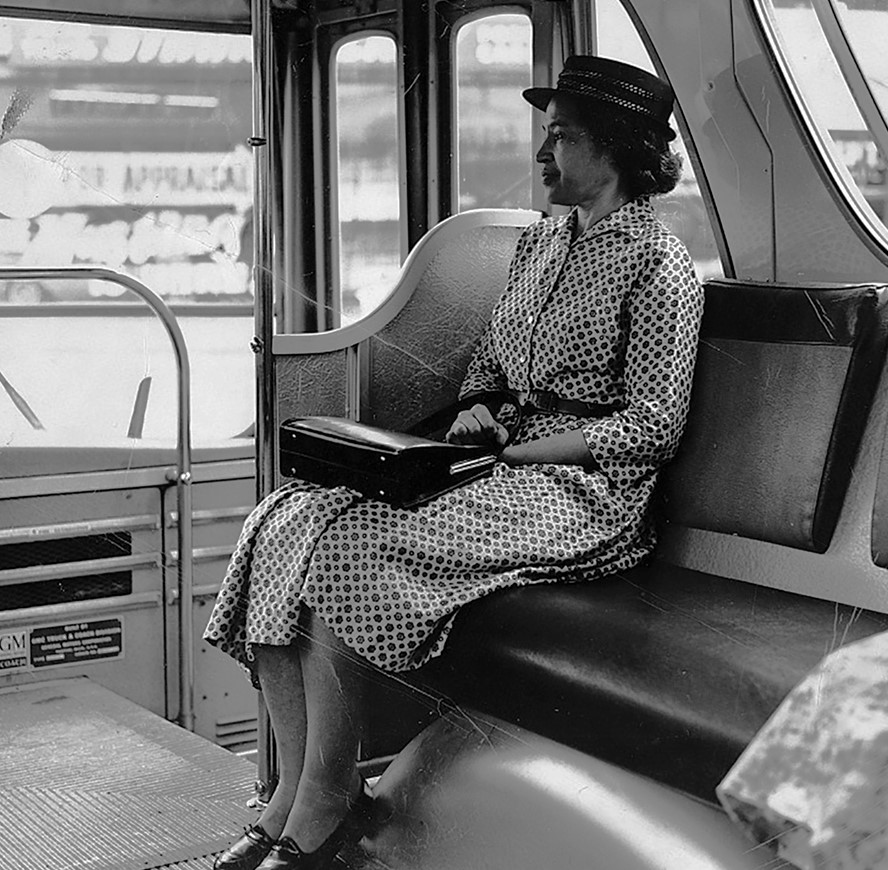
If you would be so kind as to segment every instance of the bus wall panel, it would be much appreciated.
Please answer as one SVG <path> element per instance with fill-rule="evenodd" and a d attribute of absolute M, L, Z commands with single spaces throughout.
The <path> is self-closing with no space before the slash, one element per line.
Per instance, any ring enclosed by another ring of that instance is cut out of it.
<path fill-rule="evenodd" d="M 244 520 L 256 502 L 255 485 L 252 476 L 238 479 L 200 483 L 193 486 L 193 596 L 194 686 L 195 733 L 234 751 L 248 751 L 255 748 L 257 736 L 257 694 L 248 681 L 245 672 L 231 659 L 201 639 Z M 168 719 L 178 714 L 178 686 L 174 676 L 178 671 L 178 654 L 177 562 L 173 551 L 167 558 L 165 599 L 166 603 L 166 645 L 169 651 L 167 697 Z M 164 502 L 164 514 L 169 548 L 176 547 L 174 513 L 176 502 L 174 490 L 168 490 Z"/>
<path fill-rule="evenodd" d="M 784 281 L 883 281 L 888 275 L 888 254 L 851 215 L 847 200 L 835 187 L 828 169 L 800 122 L 775 69 L 760 29 L 752 16 L 752 5 L 742 0 L 675 0 L 666 5 L 659 0 L 632 0 L 629 4 L 646 32 L 655 35 L 652 55 L 675 89 L 684 131 L 693 140 L 737 277 Z"/>
<path fill-rule="evenodd" d="M 0 528 L 6 534 L 17 531 L 50 545 L 42 564 L 24 565 L 25 582 L 18 581 L 13 568 L 7 569 L 0 592 L 13 586 L 28 589 L 27 572 L 38 571 L 48 581 L 69 584 L 72 590 L 69 600 L 46 604 L 37 594 L 22 608 L 0 611 L 0 688 L 61 677 L 85 676 L 161 716 L 165 713 L 165 651 L 163 641 L 162 576 L 162 535 L 160 515 L 160 489 L 148 487 L 0 500 Z M 121 533 L 119 555 L 87 561 L 75 541 L 119 521 Z M 131 591 L 106 597 L 81 597 L 77 591 L 77 562 L 84 561 L 83 576 L 94 575 L 90 588 L 113 576 L 131 574 Z M 23 660 L 13 655 L 9 644 L 24 642 Z M 123 560 L 132 566 L 111 572 L 107 571 L 113 560 Z M 44 592 L 49 588 L 35 578 L 33 585 Z M 107 644 L 97 639 L 98 632 L 106 632 Z M 57 664 L 41 655 L 61 656 Z"/>

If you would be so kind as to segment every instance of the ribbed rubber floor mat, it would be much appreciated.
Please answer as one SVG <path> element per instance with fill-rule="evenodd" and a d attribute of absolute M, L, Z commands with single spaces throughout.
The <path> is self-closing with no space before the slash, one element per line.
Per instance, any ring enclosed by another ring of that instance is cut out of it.
<path fill-rule="evenodd" d="M 147 870 L 164 867 L 198 870 L 212 867 L 212 857 L 256 818 L 247 806 L 256 767 L 85 679 L 71 679 L 0 691 L 0 870 Z"/>

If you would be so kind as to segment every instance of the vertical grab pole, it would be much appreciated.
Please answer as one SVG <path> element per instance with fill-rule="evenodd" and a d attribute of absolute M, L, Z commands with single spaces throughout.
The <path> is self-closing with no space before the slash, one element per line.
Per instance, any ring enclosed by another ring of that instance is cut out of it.
<path fill-rule="evenodd" d="M 596 13 L 596 0 L 589 2 L 574 3 L 573 12 L 574 19 L 573 26 L 574 43 L 571 47 L 572 53 L 581 54 L 597 54 Z"/>
<path fill-rule="evenodd" d="M 271 491 L 274 481 L 273 427 L 273 374 L 272 341 L 274 329 L 274 289 L 272 268 L 273 248 L 272 241 L 269 187 L 271 152 L 268 137 L 269 119 L 272 103 L 272 80 L 273 48 L 271 18 L 271 0 L 251 0 L 251 15 L 253 43 L 252 78 L 253 133 L 248 141 L 253 149 L 253 225 L 254 337 L 252 346 L 256 356 L 255 372 L 257 381 L 256 406 L 256 437 L 257 441 L 256 484 L 257 498 L 261 499 Z"/>
<path fill-rule="evenodd" d="M 179 594 L 179 724 L 188 731 L 194 731 L 195 724 L 194 705 L 195 671 L 193 617 L 193 548 L 190 389 L 190 366 L 185 343 L 177 322 L 173 320 L 167 327 L 176 355 L 179 369 L 178 446 L 178 467 L 176 472 L 177 504 L 178 509 L 177 538 L 179 557 L 177 567 L 177 586 Z"/>
<path fill-rule="evenodd" d="M 273 41 L 271 0 L 251 0 L 252 63 L 252 116 L 253 130 L 249 142 L 253 150 L 253 227 L 254 338 L 251 345 L 256 357 L 256 489 L 257 501 L 265 497 L 274 486 L 274 446 L 273 413 L 274 405 L 272 340 L 274 331 L 274 310 L 273 253 L 269 180 L 271 170 L 272 150 L 269 143 L 269 116 L 273 106 Z M 277 767 L 275 743 L 264 701 L 260 695 L 257 712 L 258 758 L 257 798 L 261 801 L 269 798 L 276 785 Z"/>
<path fill-rule="evenodd" d="M 430 114 L 429 81 L 429 68 L 431 47 L 429 37 L 429 0 L 408 0 L 400 4 L 403 32 L 402 60 L 404 73 L 403 94 L 404 105 L 407 188 L 407 239 L 408 251 L 412 249 L 430 227 L 428 190 L 429 168 L 428 134 Z"/>

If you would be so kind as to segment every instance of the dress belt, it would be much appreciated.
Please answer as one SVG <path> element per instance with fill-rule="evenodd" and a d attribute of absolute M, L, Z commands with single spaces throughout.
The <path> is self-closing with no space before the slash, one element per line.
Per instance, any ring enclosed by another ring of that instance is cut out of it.
<path fill-rule="evenodd" d="M 515 394 L 522 408 L 528 410 L 546 414 L 565 413 L 573 416 L 594 418 L 608 416 L 622 409 L 622 406 L 616 403 L 611 404 L 591 403 L 573 399 L 565 399 L 561 398 L 551 391 L 543 390 L 532 390 L 528 391 L 519 391 Z"/>

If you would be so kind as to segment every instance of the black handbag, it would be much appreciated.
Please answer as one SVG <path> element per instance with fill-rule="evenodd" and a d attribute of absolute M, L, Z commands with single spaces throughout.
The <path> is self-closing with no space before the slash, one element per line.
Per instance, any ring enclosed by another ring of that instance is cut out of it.
<path fill-rule="evenodd" d="M 414 507 L 444 493 L 491 474 L 499 451 L 491 446 L 448 444 L 425 435 L 445 432 L 459 411 L 479 401 L 495 404 L 497 412 L 504 403 L 516 404 L 518 416 L 521 410 L 509 395 L 484 394 L 469 397 L 434 414 L 411 429 L 409 433 L 401 433 L 338 417 L 316 416 L 290 419 L 281 424 L 279 435 L 280 468 L 283 475 L 327 486 L 345 486 L 371 498 L 399 507 Z"/>

